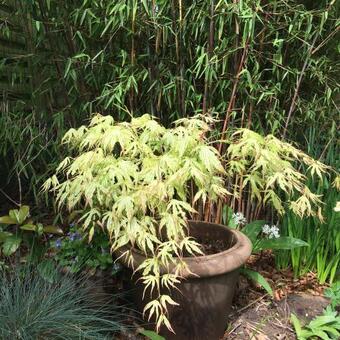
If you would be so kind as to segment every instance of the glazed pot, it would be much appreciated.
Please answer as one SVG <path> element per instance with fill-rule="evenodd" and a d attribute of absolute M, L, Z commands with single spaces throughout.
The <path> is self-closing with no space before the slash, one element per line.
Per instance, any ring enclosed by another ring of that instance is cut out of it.
<path fill-rule="evenodd" d="M 239 269 L 246 261 L 250 255 L 252 248 L 251 243 L 245 235 L 234 229 L 230 229 L 222 225 L 203 222 L 190 221 L 190 235 L 201 240 L 207 239 L 212 243 L 218 241 L 227 245 L 227 249 L 219 253 L 210 255 L 184 258 L 191 272 L 184 273 L 184 278 L 178 286 L 178 290 L 173 289 L 170 293 L 171 297 L 180 305 L 169 308 L 169 318 L 176 335 L 163 328 L 160 333 L 168 340 L 216 340 L 222 338 L 227 326 L 228 318 L 239 274 Z M 142 299 L 144 286 L 138 280 L 138 273 L 134 277 L 134 302 L 141 312 L 146 304 L 151 300 L 147 298 Z M 133 251 L 134 262 L 134 268 L 144 261 L 145 257 L 137 251 Z M 121 261 L 124 265 L 129 266 L 125 258 L 121 256 Z M 117 252 L 118 256 L 128 249 L 124 248 Z M 167 290 L 163 294 L 170 294 Z"/>

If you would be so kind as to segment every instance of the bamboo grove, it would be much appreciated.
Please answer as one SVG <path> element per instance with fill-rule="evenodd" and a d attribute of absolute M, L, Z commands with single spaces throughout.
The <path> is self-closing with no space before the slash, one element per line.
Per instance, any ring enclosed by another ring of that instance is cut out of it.
<path fill-rule="evenodd" d="M 146 112 L 160 118 L 167 125 L 175 119 L 199 113 L 206 113 L 219 118 L 222 123 L 215 129 L 223 135 L 228 126 L 248 127 L 263 133 L 270 133 L 303 143 L 301 131 L 313 126 L 323 126 L 322 134 L 325 139 L 334 133 L 339 101 L 337 95 L 339 66 L 336 42 L 340 25 L 337 20 L 339 5 L 334 1 L 312 1 L 242 0 L 200 1 L 168 0 L 66 1 L 42 0 L 20 1 L 6 0 L 1 5 L 2 18 L 0 27 L 1 41 L 6 41 L 7 52 L 2 55 L 1 71 L 2 82 L 7 81 L 8 87 L 2 87 L 1 150 L 2 155 L 11 149 L 14 164 L 20 167 L 11 173 L 35 180 L 45 171 L 57 151 L 51 141 L 59 138 L 70 125 L 80 125 L 92 111 L 110 114 L 121 120 L 131 115 L 138 115 Z M 44 169 L 38 169 L 35 161 L 28 164 L 28 152 L 14 142 L 17 133 L 21 140 L 31 138 Z M 17 87 L 26 88 L 27 95 L 23 95 L 8 107 L 10 95 Z M 10 132 L 2 127 L 9 123 L 19 128 Z M 16 50 L 17 44 L 23 44 L 25 51 Z M 47 130 L 47 124 L 55 128 Z M 32 72 L 27 72 L 27 64 Z"/>

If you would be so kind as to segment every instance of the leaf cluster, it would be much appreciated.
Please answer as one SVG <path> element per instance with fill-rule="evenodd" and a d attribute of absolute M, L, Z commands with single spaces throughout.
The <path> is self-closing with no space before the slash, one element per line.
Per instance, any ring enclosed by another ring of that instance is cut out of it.
<path fill-rule="evenodd" d="M 329 306 L 324 310 L 323 315 L 315 317 L 310 323 L 303 327 L 297 317 L 293 313 L 291 316 L 291 320 L 295 329 L 298 340 L 303 340 L 319 338 L 325 340 L 338 339 L 340 335 L 340 317 L 337 312 Z"/>
<path fill-rule="evenodd" d="M 55 226 L 49 225 L 45 226 L 40 223 L 34 223 L 30 216 L 30 210 L 29 206 L 24 205 L 17 209 L 13 209 L 9 211 L 8 215 L 0 217 L 0 225 L 3 225 L 0 230 L 0 243 L 2 243 L 2 254 L 6 256 L 10 256 L 16 252 L 24 240 L 28 240 L 25 234 L 30 233 L 34 233 L 37 237 L 41 237 L 44 234 L 62 234 L 63 232 L 60 228 Z"/>
<path fill-rule="evenodd" d="M 225 158 L 227 175 L 231 178 L 236 178 L 239 180 L 232 183 L 232 192 L 237 197 L 241 191 L 248 191 L 251 198 L 264 205 L 272 205 L 281 216 L 284 212 L 286 207 L 299 217 L 308 216 L 316 216 L 322 220 L 321 205 L 321 196 L 312 192 L 307 185 L 307 177 L 301 169 L 301 165 L 306 165 L 307 169 L 306 171 L 312 178 L 317 179 L 322 182 L 324 173 L 332 171 L 329 167 L 311 157 L 291 144 L 281 140 L 272 135 L 262 136 L 255 132 L 248 129 L 238 129 L 230 138 Z"/>
<path fill-rule="evenodd" d="M 319 133 L 319 142 L 323 145 L 336 134 L 339 100 L 339 69 L 337 35 L 339 25 L 337 1 L 290 0 L 284 1 L 270 0 L 216 1 L 213 5 L 206 1 L 141 1 L 137 0 L 93 1 L 84 0 L 63 2 L 55 0 L 43 1 L 21 1 L 19 6 L 14 0 L 1 0 L 0 48 L 1 52 L 0 69 L 2 75 L 0 97 L 2 114 L 0 118 L 0 152 L 3 157 L 6 179 L 15 179 L 24 195 L 27 185 L 38 201 L 37 188 L 62 156 L 58 151 L 59 138 L 71 126 L 80 126 L 92 112 L 105 112 L 120 120 L 128 119 L 129 113 L 149 112 L 166 124 L 176 119 L 202 112 L 215 112 L 221 120 L 228 116 L 231 126 L 247 126 L 262 133 L 281 134 L 287 124 L 287 137 L 305 148 L 304 131 L 315 127 Z"/>

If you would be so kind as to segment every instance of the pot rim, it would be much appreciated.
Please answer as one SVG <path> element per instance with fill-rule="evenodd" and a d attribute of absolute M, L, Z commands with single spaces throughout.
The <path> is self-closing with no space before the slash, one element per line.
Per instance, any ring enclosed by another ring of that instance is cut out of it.
<path fill-rule="evenodd" d="M 236 240 L 235 244 L 230 248 L 218 253 L 207 255 L 202 255 L 191 257 L 183 257 L 182 259 L 188 266 L 188 270 L 183 270 L 180 275 L 183 278 L 196 278 L 209 277 L 223 274 L 234 271 L 243 265 L 251 255 L 252 247 L 251 241 L 241 232 L 223 225 L 209 222 L 197 221 L 190 220 L 187 222 L 196 227 L 205 228 L 205 227 L 223 230 L 233 234 Z M 146 258 L 143 253 L 137 251 L 126 246 L 113 252 L 125 266 L 132 268 L 128 264 L 126 257 L 122 256 L 129 248 L 133 254 L 133 269 L 138 267 Z M 161 268 L 161 273 L 175 273 L 175 266 L 171 263 L 168 268 Z"/>

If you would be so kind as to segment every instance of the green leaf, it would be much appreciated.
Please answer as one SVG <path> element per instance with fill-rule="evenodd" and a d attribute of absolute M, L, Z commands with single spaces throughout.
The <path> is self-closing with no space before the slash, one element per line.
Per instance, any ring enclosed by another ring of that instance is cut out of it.
<path fill-rule="evenodd" d="M 296 334 L 298 338 L 302 335 L 301 334 L 302 329 L 301 324 L 299 320 L 296 315 L 292 313 L 291 316 L 291 321 L 294 327 Z"/>
<path fill-rule="evenodd" d="M 19 247 L 22 241 L 22 240 L 20 237 L 13 235 L 7 238 L 6 239 L 3 245 L 3 253 L 5 256 L 9 256 L 16 252 L 16 251 Z"/>
<path fill-rule="evenodd" d="M 29 206 L 25 205 L 23 206 L 21 206 L 18 213 L 18 223 L 21 224 L 26 220 L 29 216 L 30 209 Z"/>
<path fill-rule="evenodd" d="M 142 329 L 143 330 L 139 330 L 139 333 L 143 335 L 149 339 L 152 340 L 166 340 L 166 339 L 155 332 L 153 331 Z"/>
<path fill-rule="evenodd" d="M 331 340 L 327 334 L 328 333 L 326 333 L 322 330 L 318 330 L 320 329 L 316 330 L 315 329 L 314 334 L 317 336 L 321 339 L 324 340 Z"/>
<path fill-rule="evenodd" d="M 310 322 L 309 326 L 312 328 L 319 328 L 330 323 L 334 322 L 336 320 L 334 315 L 321 315 L 323 316 L 319 316 Z"/>
<path fill-rule="evenodd" d="M 233 218 L 233 211 L 229 206 L 225 204 L 223 207 L 222 214 L 222 220 L 224 224 L 230 228 L 236 228 L 237 226 Z"/>
<path fill-rule="evenodd" d="M 59 227 L 51 225 L 47 226 L 44 226 L 43 228 L 43 232 L 46 233 L 61 235 L 63 234 L 63 230 Z"/>
<path fill-rule="evenodd" d="M 12 233 L 8 232 L 0 232 L 0 242 L 4 242 L 7 238 L 13 235 Z"/>
<path fill-rule="evenodd" d="M 0 223 L 3 224 L 17 224 L 17 220 L 16 219 L 9 216 L 4 216 L 0 217 Z"/>
<path fill-rule="evenodd" d="M 27 224 L 20 226 L 21 231 L 22 230 L 29 231 L 36 231 L 36 225 L 32 224 Z"/>
<path fill-rule="evenodd" d="M 252 280 L 254 281 L 262 287 L 266 292 L 272 296 L 273 296 L 273 292 L 271 287 L 266 279 L 259 273 L 255 271 L 253 271 L 247 268 L 241 268 L 241 274 L 242 274 L 248 277 Z"/>
<path fill-rule="evenodd" d="M 15 209 L 13 209 L 9 211 L 9 217 L 16 222 L 15 223 L 15 224 L 19 224 L 19 210 Z"/>
<path fill-rule="evenodd" d="M 250 239 L 254 245 L 259 234 L 262 230 L 262 228 L 265 224 L 266 222 L 263 220 L 256 220 L 246 225 L 241 231 Z"/>
<path fill-rule="evenodd" d="M 286 236 L 288 237 L 284 237 L 274 238 L 270 239 L 260 240 L 257 245 L 257 249 L 261 250 L 270 249 L 276 250 L 283 249 L 289 250 L 295 248 L 309 246 L 308 243 L 300 239 L 295 238 Z"/>

